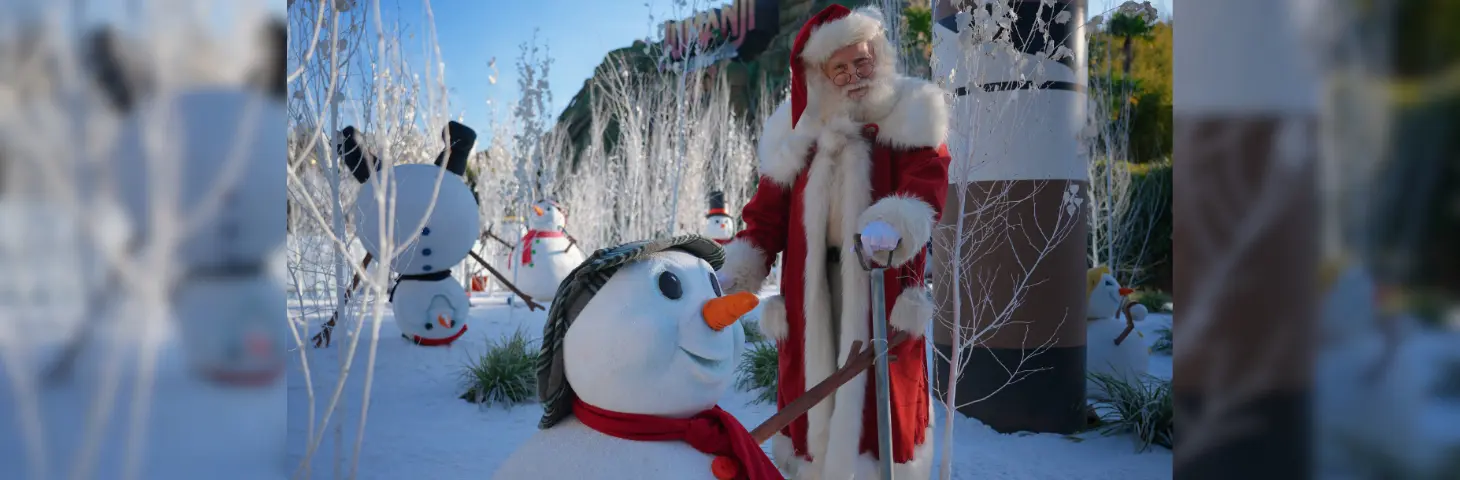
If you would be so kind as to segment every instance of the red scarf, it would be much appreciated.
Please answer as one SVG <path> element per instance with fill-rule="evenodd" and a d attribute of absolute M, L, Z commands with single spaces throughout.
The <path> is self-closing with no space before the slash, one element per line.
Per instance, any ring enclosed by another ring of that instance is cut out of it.
<path fill-rule="evenodd" d="M 726 239 L 711 239 L 722 246 L 727 245 L 732 242 L 734 239 L 732 236 L 732 238 Z"/>
<path fill-rule="evenodd" d="M 521 264 L 526 265 L 531 264 L 533 249 L 531 243 L 538 238 L 562 238 L 566 236 L 564 232 L 555 230 L 553 231 L 533 230 L 529 230 L 521 240 L 522 247 Z"/>
<path fill-rule="evenodd" d="M 573 413 L 585 425 L 608 436 L 635 441 L 684 441 L 697 450 L 716 457 L 708 467 L 716 479 L 723 480 L 785 480 L 779 471 L 745 428 L 730 414 L 717 406 L 686 419 L 667 418 L 648 415 L 614 412 L 598 408 L 575 399 Z"/>
<path fill-rule="evenodd" d="M 415 344 L 423 346 L 440 346 L 449 345 L 462 336 L 467 329 L 467 325 L 462 325 L 462 328 L 456 333 L 448 337 L 437 339 L 425 338 L 413 334 L 411 339 Z"/>

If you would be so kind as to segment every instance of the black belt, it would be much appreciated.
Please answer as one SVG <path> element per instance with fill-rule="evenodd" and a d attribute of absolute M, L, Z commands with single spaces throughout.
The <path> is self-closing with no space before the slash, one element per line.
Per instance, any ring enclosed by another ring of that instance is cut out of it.
<path fill-rule="evenodd" d="M 403 275 L 399 276 L 395 284 L 390 289 L 388 299 L 393 302 L 394 293 L 400 282 L 409 280 L 428 281 L 436 281 L 443 280 L 450 277 L 452 271 L 448 270 L 425 274 Z"/>

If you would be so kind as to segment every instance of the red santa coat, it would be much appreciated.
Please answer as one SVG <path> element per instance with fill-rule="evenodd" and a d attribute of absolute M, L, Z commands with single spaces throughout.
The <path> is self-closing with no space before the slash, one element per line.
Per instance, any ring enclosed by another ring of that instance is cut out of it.
<path fill-rule="evenodd" d="M 823 120 L 807 111 L 792 130 L 788 103 L 783 103 L 767 122 L 759 147 L 761 177 L 758 189 L 741 214 L 746 226 L 726 248 L 727 291 L 758 291 L 778 253 L 783 253 L 780 295 L 763 301 L 762 330 L 779 343 L 778 407 L 784 407 L 845 362 L 851 342 L 870 339 L 869 275 L 846 249 L 855 234 L 872 221 L 885 221 L 900 233 L 901 241 L 885 277 L 890 332 L 907 331 L 917 336 L 889 352 L 897 358 L 889 364 L 894 458 L 899 478 L 928 478 L 931 465 L 931 401 L 926 370 L 926 341 L 922 336 L 935 310 L 924 280 L 926 247 L 948 191 L 947 111 L 941 90 L 926 81 L 905 77 L 892 80 L 894 93 L 890 109 L 875 122 L 861 125 Z M 790 470 L 813 468 L 867 478 L 874 477 L 877 453 L 875 387 L 869 369 L 779 433 L 773 441 L 777 462 Z M 831 318 L 830 294 L 826 280 L 827 232 L 829 219 L 839 225 L 843 242 L 840 276 L 842 280 L 841 318 Z M 830 219 L 830 198 L 840 199 L 840 219 Z M 837 163 L 844 169 L 840 184 L 832 177 Z M 833 335 L 832 323 L 839 325 L 839 335 Z"/>

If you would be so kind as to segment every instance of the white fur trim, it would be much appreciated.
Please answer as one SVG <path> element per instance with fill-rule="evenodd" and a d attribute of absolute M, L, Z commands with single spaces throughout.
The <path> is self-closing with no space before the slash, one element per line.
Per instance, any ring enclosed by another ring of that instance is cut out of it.
<path fill-rule="evenodd" d="M 892 266 L 901 266 L 922 250 L 930 239 L 935 210 L 923 200 L 910 196 L 892 195 L 881 199 L 866 209 L 859 217 L 856 223 L 859 231 L 875 220 L 889 223 L 901 235 L 901 243 L 892 253 Z"/>
<path fill-rule="evenodd" d="M 827 427 L 824 455 L 812 455 L 823 464 L 823 473 L 849 468 L 855 464 L 863 427 L 863 410 L 871 373 L 864 371 L 838 389 L 833 395 L 831 418 Z M 858 147 L 855 140 L 833 160 L 813 161 L 811 177 L 833 177 L 833 168 L 841 168 L 842 182 L 840 191 L 830 191 L 820 197 L 840 201 L 842 238 L 849 239 L 859 230 L 858 213 L 871 205 L 871 161 L 868 149 Z M 840 302 L 840 318 L 833 319 L 839 327 L 838 337 L 829 339 L 835 354 L 835 365 L 843 365 L 849 360 L 851 344 L 856 341 L 867 342 L 871 336 L 869 321 L 870 304 L 866 293 L 870 288 L 870 276 L 856 261 L 844 261 L 840 263 L 841 297 L 829 300 Z M 808 238 L 826 230 L 826 223 L 814 224 L 808 221 Z M 808 380 L 825 378 L 830 371 L 813 376 L 808 367 Z M 808 198 L 823 190 L 810 190 L 808 181 Z M 808 333 L 808 353 L 812 339 Z M 808 265 L 808 272 L 818 271 Z M 807 275 L 808 279 L 823 276 Z M 824 478 L 850 478 L 822 476 Z"/>
<path fill-rule="evenodd" d="M 784 298 L 780 295 L 775 295 L 763 299 L 760 304 L 762 309 L 761 318 L 759 323 L 760 331 L 765 336 L 778 342 L 784 340 L 788 334 L 789 329 Z"/>
<path fill-rule="evenodd" d="M 810 462 L 803 458 L 795 455 L 793 442 L 789 437 L 777 431 L 772 438 L 772 461 L 789 478 L 798 478 L 798 473 L 804 470 L 811 471 Z"/>
<path fill-rule="evenodd" d="M 915 446 L 912 458 L 907 463 L 893 463 L 893 475 L 896 480 L 930 480 L 932 471 L 934 450 L 932 438 L 934 433 L 931 421 L 925 433 L 925 440 L 922 444 Z M 880 464 L 874 455 L 866 453 L 857 456 L 850 469 L 837 467 L 827 463 L 823 470 L 821 479 L 829 479 L 882 480 Z"/>
<path fill-rule="evenodd" d="M 860 125 L 850 126 L 837 121 L 830 125 L 812 113 L 817 107 L 810 103 L 793 132 L 790 120 L 790 101 L 781 103 L 763 127 L 756 150 L 760 158 L 759 173 L 788 189 L 807 164 L 811 145 L 818 142 L 818 152 L 831 148 L 841 149 L 847 147 L 846 134 L 839 139 L 829 137 L 828 130 L 860 135 Z M 949 124 L 949 114 L 942 90 L 934 84 L 913 77 L 897 77 L 892 80 L 895 100 L 887 114 L 874 122 L 878 127 L 877 142 L 890 147 L 904 149 L 941 146 L 946 140 Z"/>
<path fill-rule="evenodd" d="M 891 327 L 911 334 L 913 339 L 922 337 L 936 312 L 936 307 L 933 301 L 930 289 L 924 286 L 910 286 L 905 288 L 895 301 L 891 314 L 888 320 Z"/>
<path fill-rule="evenodd" d="M 898 101 L 887 116 L 877 123 L 879 128 L 878 142 L 895 148 L 910 148 L 937 147 L 945 143 L 949 126 L 950 116 L 944 91 L 935 84 L 914 77 L 898 77 L 895 88 L 898 93 Z"/>
<path fill-rule="evenodd" d="M 719 271 L 725 273 L 725 279 L 728 283 L 722 287 L 727 294 L 746 292 L 756 293 L 760 290 L 769 272 L 765 265 L 767 258 L 766 254 L 759 248 L 747 240 L 743 239 L 737 239 L 724 246 L 725 260 Z"/>
<path fill-rule="evenodd" d="M 801 389 L 808 389 L 827 377 L 840 365 L 838 353 L 846 349 L 833 334 L 833 322 L 844 326 L 842 336 L 846 335 L 844 319 L 849 317 L 844 309 L 841 318 L 831 317 L 831 302 L 836 300 L 831 296 L 826 271 L 826 248 L 808 248 L 804 260 L 803 290 L 804 334 L 803 350 L 805 382 Z M 800 198 L 803 204 L 801 221 L 804 229 L 806 244 L 810 246 L 826 245 L 831 200 L 845 202 L 846 193 L 861 191 L 864 197 L 870 194 L 868 159 L 866 150 L 848 149 L 839 158 L 819 149 L 809 168 L 804 193 Z M 840 393 L 854 387 L 855 380 L 845 385 L 829 398 L 813 406 L 807 414 L 807 447 L 812 459 L 821 459 L 827 452 L 830 444 L 842 431 L 833 432 L 833 416 L 845 395 Z M 850 174 L 864 177 L 859 181 L 847 180 L 844 185 L 863 185 L 862 189 L 846 188 L 839 192 L 834 186 L 835 168 L 839 164 L 847 166 Z M 843 288 L 850 292 L 865 291 L 865 280 L 860 284 L 846 282 L 848 266 L 856 262 L 842 262 Z M 849 219 L 843 218 L 841 224 L 850 229 Z M 843 308 L 847 297 L 862 298 L 855 295 L 843 295 Z M 844 238 L 849 238 L 850 232 L 844 232 Z M 853 427 L 860 428 L 859 420 Z M 870 202 L 863 199 L 862 206 Z"/>
<path fill-rule="evenodd" d="M 783 102 L 765 123 L 757 147 L 757 153 L 760 158 L 759 173 L 785 188 L 790 188 L 796 177 L 805 165 L 812 144 L 816 138 L 815 127 L 803 120 L 793 132 L 791 125 L 791 113 L 790 102 Z"/>
<path fill-rule="evenodd" d="M 825 23 L 813 29 L 800 55 L 808 66 L 824 63 L 836 50 L 860 42 L 872 40 L 885 40 L 880 9 L 868 6 L 855 9 L 848 16 Z"/>

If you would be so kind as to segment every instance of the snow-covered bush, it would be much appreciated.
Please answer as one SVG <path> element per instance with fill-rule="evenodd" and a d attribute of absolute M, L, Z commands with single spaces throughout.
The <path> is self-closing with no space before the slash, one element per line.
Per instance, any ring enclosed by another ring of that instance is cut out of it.
<path fill-rule="evenodd" d="M 507 405 L 517 404 L 532 400 L 536 394 L 536 374 L 539 349 L 523 330 L 519 329 L 510 335 L 491 342 L 486 352 L 465 366 L 461 374 L 466 391 L 459 397 L 465 401 L 489 406 L 493 403 Z"/>
<path fill-rule="evenodd" d="M 774 403 L 776 398 L 776 392 L 778 369 L 778 352 L 774 344 L 770 342 L 761 342 L 748 347 L 742 354 L 741 362 L 737 367 L 737 378 L 735 386 L 738 390 L 758 393 L 752 403 Z"/>
<path fill-rule="evenodd" d="M 1138 439 L 1140 451 L 1146 451 L 1152 444 L 1171 449 L 1174 443 L 1174 416 L 1173 399 L 1170 381 L 1148 376 L 1140 382 L 1130 383 L 1109 375 L 1098 373 L 1089 373 L 1089 378 L 1098 383 L 1103 391 L 1109 392 L 1110 400 L 1096 402 L 1095 409 L 1101 420 L 1101 432 L 1106 435 L 1131 433 Z"/>

